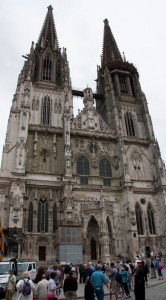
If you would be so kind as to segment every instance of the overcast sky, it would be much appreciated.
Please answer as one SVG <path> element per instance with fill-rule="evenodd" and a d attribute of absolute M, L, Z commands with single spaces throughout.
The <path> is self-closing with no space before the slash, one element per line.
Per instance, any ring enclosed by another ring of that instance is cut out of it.
<path fill-rule="evenodd" d="M 104 25 L 103 20 L 107 18 L 121 53 L 124 52 L 127 60 L 135 65 L 139 72 L 141 85 L 147 99 L 156 137 L 159 143 L 160 148 L 163 160 L 166 160 L 166 120 L 165 116 L 166 106 L 166 18 L 166 0 L 96 0 L 5 0 L 1 1 L 0 18 L 0 58 L 1 62 L 0 73 L 0 158 L 5 138 L 8 118 L 13 96 L 16 88 L 17 79 L 23 65 L 24 59 L 22 55 L 28 54 L 32 41 L 37 42 L 47 11 L 47 6 L 52 5 L 55 23 L 60 47 L 66 47 L 70 68 L 70 72 L 73 88 L 83 89 L 88 85 L 94 92 L 96 88 L 95 84 L 97 65 L 100 65 L 100 57 L 102 52 L 103 34 Z M 82 108 L 82 102 L 77 98 L 77 107 L 75 103 L 75 115 L 79 108 Z"/>

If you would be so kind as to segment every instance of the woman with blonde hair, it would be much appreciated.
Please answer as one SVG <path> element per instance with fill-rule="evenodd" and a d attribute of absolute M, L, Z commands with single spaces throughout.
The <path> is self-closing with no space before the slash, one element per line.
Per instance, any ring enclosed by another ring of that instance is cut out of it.
<path fill-rule="evenodd" d="M 28 272 L 24 272 L 22 275 L 22 279 L 19 280 L 16 286 L 17 292 L 17 299 L 20 300 L 33 300 L 33 292 L 35 291 L 35 287 L 32 281 L 29 276 L 29 274 Z"/>

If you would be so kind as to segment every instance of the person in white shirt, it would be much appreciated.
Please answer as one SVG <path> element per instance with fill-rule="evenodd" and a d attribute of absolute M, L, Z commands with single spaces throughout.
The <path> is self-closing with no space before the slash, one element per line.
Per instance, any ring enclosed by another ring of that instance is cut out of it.
<path fill-rule="evenodd" d="M 47 293 L 48 280 L 46 278 L 46 274 L 43 274 L 42 276 L 42 280 L 38 282 L 38 283 L 35 289 L 35 294 L 37 297 L 37 299 L 42 300 L 47 300 L 47 295 L 48 291 Z"/>
<path fill-rule="evenodd" d="M 19 280 L 16 286 L 17 292 L 17 300 L 33 300 L 33 292 L 35 291 L 35 287 L 32 281 L 29 276 L 29 273 L 28 272 L 24 272 L 22 275 L 22 279 Z M 31 287 L 31 291 L 30 295 L 28 295 L 24 296 L 22 292 L 24 283 L 24 281 L 29 281 L 30 287 Z"/>

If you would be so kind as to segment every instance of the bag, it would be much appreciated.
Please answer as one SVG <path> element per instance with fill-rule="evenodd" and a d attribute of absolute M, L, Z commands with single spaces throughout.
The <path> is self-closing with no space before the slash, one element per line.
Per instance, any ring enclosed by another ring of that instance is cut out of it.
<path fill-rule="evenodd" d="M 3 297 L 1 298 L 0 299 L 1 299 L 5 298 L 6 292 L 6 288 L 4 287 L 5 288 L 1 287 L 0 288 L 0 297 Z"/>
<path fill-rule="evenodd" d="M 27 296 L 31 294 L 31 288 L 29 280 L 24 280 L 23 278 L 24 284 L 23 282 L 22 294 L 25 296 Z"/>
<path fill-rule="evenodd" d="M 118 283 L 122 283 L 122 276 L 118 271 L 116 275 L 116 280 Z"/>
<path fill-rule="evenodd" d="M 164 269 L 163 268 L 162 264 L 160 263 L 159 262 L 158 269 L 160 270 Z"/>
<path fill-rule="evenodd" d="M 51 293 L 49 293 L 48 295 L 47 293 L 47 298 L 48 300 L 55 299 L 55 294 Z"/>

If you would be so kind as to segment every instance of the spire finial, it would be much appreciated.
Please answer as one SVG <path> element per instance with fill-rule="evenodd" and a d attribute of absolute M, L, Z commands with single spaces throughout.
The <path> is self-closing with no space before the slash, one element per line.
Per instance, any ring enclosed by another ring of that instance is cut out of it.
<path fill-rule="evenodd" d="M 105 25 L 108 25 L 109 24 L 108 19 L 106 19 L 103 21 Z"/>
<path fill-rule="evenodd" d="M 47 8 L 49 9 L 47 10 L 53 10 L 53 8 L 50 4 Z"/>

